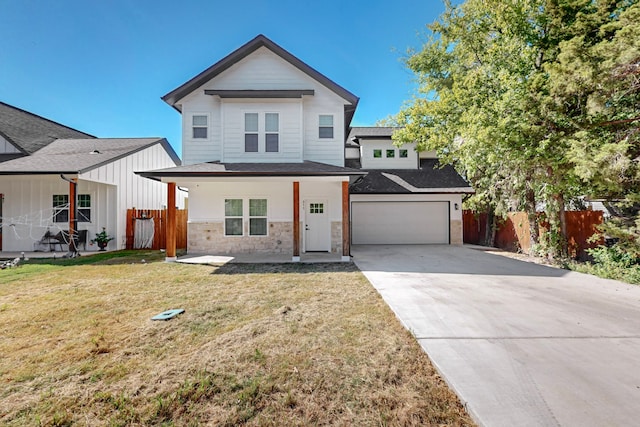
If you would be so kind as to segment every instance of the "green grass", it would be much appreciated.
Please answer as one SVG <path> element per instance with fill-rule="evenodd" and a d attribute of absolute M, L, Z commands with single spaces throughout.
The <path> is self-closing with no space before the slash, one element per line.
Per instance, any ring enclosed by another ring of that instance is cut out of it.
<path fill-rule="evenodd" d="M 164 254 L 124 251 L 66 260 L 33 260 L 20 267 L 0 272 L 0 423 L 8 426 L 127 425 L 473 425 L 460 403 L 439 377 L 411 335 L 400 324 L 369 283 L 352 264 L 233 264 L 220 267 L 163 263 Z M 184 308 L 187 312 L 167 322 L 151 322 L 150 317 L 169 308 Z"/>

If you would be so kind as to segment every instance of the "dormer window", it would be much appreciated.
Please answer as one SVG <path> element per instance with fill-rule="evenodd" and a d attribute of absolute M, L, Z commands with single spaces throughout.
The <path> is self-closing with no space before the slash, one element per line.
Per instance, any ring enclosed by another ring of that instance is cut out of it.
<path fill-rule="evenodd" d="M 208 139 L 208 115 L 192 115 L 192 135 L 193 139 Z"/>
<path fill-rule="evenodd" d="M 332 139 L 334 136 L 334 128 L 333 115 L 319 115 L 319 138 L 323 138 Z"/>

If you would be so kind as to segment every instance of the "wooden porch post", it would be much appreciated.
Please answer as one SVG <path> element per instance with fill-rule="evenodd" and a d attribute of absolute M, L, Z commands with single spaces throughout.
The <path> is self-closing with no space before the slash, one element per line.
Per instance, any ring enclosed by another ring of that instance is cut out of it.
<path fill-rule="evenodd" d="M 293 183 L 293 254 L 292 261 L 296 262 L 300 262 L 300 223 L 299 200 L 299 182 L 295 181 Z"/>
<path fill-rule="evenodd" d="M 342 184 L 342 261 L 347 261 L 347 262 L 351 260 L 350 253 L 350 226 L 349 203 L 349 181 L 343 181 Z"/>
<path fill-rule="evenodd" d="M 176 261 L 176 184 L 170 181 L 167 185 L 168 194 L 167 199 L 167 217 L 165 233 L 166 237 L 166 262 L 172 262 Z"/>
<path fill-rule="evenodd" d="M 77 197 L 77 179 L 70 179 L 69 182 L 69 231 L 69 252 L 68 256 L 77 256 L 77 249 L 75 243 L 75 237 L 77 229 L 76 207 Z"/>

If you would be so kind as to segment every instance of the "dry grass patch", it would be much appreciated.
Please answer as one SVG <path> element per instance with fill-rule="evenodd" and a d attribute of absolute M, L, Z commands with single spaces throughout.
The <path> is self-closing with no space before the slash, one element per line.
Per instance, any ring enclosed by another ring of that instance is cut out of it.
<path fill-rule="evenodd" d="M 0 423 L 10 425 L 327 425 L 469 425 L 473 424 L 452 392 L 443 383 L 413 338 L 406 332 L 362 274 L 351 264 L 230 265 L 219 267 L 140 262 L 141 255 L 130 264 L 108 265 L 108 259 L 97 259 L 99 266 L 83 256 L 81 265 L 38 264 L 0 271 Z M 167 322 L 151 322 L 150 317 L 169 308 L 184 308 L 187 312 Z"/>

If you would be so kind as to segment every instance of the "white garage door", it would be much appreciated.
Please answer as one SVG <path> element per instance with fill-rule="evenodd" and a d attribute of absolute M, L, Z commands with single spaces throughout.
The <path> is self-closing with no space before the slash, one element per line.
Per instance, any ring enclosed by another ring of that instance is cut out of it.
<path fill-rule="evenodd" d="M 357 202 L 353 201 L 351 206 L 352 244 L 449 244 L 449 202 Z"/>

